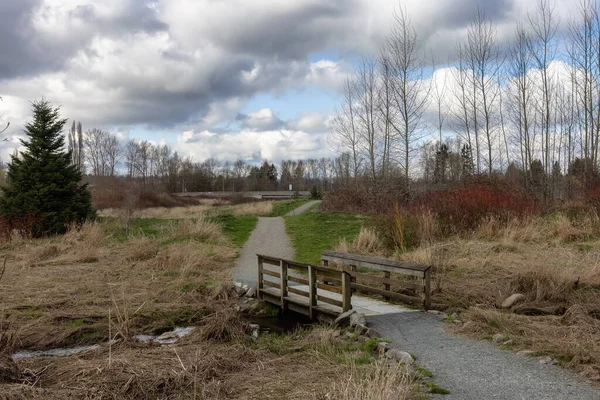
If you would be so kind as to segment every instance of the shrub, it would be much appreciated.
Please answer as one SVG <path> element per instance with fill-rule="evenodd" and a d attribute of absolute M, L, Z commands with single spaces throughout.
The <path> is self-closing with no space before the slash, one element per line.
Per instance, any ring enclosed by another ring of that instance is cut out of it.
<path fill-rule="evenodd" d="M 318 200 L 322 199 L 323 195 L 322 191 L 318 189 L 316 185 L 313 185 L 310 191 L 310 199 L 317 200 Z"/>
<path fill-rule="evenodd" d="M 510 189 L 505 185 L 494 186 L 481 182 L 473 182 L 451 188 L 427 193 L 416 202 L 415 206 L 424 210 L 428 210 L 436 215 L 443 233 L 448 234 L 475 230 L 481 222 L 488 218 L 493 218 L 503 222 L 506 222 L 514 218 L 521 218 L 532 215 L 537 214 L 539 210 L 536 201 L 522 194 L 518 191 Z"/>

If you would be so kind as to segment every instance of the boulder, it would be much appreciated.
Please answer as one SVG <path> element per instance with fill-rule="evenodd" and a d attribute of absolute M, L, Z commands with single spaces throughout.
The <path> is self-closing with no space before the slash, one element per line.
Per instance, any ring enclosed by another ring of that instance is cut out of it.
<path fill-rule="evenodd" d="M 365 315 L 361 313 L 356 312 L 350 315 L 350 326 L 354 327 L 358 325 L 361 325 L 366 326 L 367 324 Z"/>
<path fill-rule="evenodd" d="M 368 329 L 365 325 L 359 324 L 354 327 L 355 331 L 358 335 L 366 335 L 366 332 L 367 334 L 369 327 Z"/>
<path fill-rule="evenodd" d="M 339 327 L 344 328 L 348 326 L 350 326 L 351 316 L 357 312 L 354 310 L 350 310 L 345 312 L 340 315 L 335 319 L 334 324 L 335 325 Z"/>
<path fill-rule="evenodd" d="M 379 352 L 383 352 L 387 351 L 390 347 L 390 344 L 387 342 L 383 342 L 383 341 L 377 343 L 377 349 Z"/>
<path fill-rule="evenodd" d="M 380 332 L 373 328 L 369 328 L 367 331 L 366 335 L 371 338 L 381 338 L 382 336 Z"/>
<path fill-rule="evenodd" d="M 389 349 L 385 354 L 386 358 L 392 360 L 396 361 L 396 362 L 408 365 L 412 365 L 414 363 L 414 359 L 409 353 L 402 351 L 398 349 Z"/>
<path fill-rule="evenodd" d="M 525 300 L 525 295 L 519 293 L 515 293 L 504 300 L 500 308 L 509 309 L 514 305 L 521 301 Z"/>

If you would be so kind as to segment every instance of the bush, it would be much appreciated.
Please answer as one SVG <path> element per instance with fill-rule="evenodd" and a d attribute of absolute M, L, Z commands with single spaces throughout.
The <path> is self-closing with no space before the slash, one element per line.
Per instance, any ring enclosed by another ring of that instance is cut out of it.
<path fill-rule="evenodd" d="M 310 191 L 310 199 L 314 200 L 318 200 L 322 199 L 323 195 L 322 191 L 318 189 L 316 185 L 313 185 Z"/>
<path fill-rule="evenodd" d="M 493 186 L 485 182 L 476 181 L 451 188 L 427 193 L 412 206 L 432 212 L 436 215 L 443 234 L 449 234 L 475 230 L 482 221 L 488 218 L 492 218 L 504 222 L 514 218 L 521 218 L 537 214 L 539 210 L 537 202 L 505 184 Z"/>

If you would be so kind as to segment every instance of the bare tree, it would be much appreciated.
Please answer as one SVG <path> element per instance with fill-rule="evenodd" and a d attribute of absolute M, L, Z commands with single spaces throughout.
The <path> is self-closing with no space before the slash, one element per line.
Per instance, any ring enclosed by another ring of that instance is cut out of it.
<path fill-rule="evenodd" d="M 358 177 L 362 164 L 362 157 L 360 152 L 361 138 L 358 129 L 357 104 L 355 83 L 349 79 L 347 79 L 344 86 L 344 96 L 342 105 L 337 111 L 332 124 L 335 144 L 341 154 L 346 153 L 350 154 L 351 168 L 354 177 Z"/>
<path fill-rule="evenodd" d="M 429 93 L 431 89 L 423 78 L 423 60 L 419 53 L 419 41 L 415 30 L 411 23 L 405 10 L 401 9 L 395 15 L 395 23 L 385 49 L 386 58 L 390 64 L 392 72 L 393 102 L 395 115 L 390 119 L 390 123 L 399 141 L 399 163 L 403 172 L 403 176 L 407 186 L 410 180 L 411 162 L 419 146 L 419 141 L 424 137 L 422 116 L 428 103 Z"/>

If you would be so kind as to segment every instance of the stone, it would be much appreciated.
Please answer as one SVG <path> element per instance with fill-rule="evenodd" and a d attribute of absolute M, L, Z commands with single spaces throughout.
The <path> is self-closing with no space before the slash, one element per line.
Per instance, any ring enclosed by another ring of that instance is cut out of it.
<path fill-rule="evenodd" d="M 428 310 L 427 312 L 434 315 L 441 316 L 445 315 L 446 314 L 442 312 L 437 310 Z"/>
<path fill-rule="evenodd" d="M 385 355 L 387 359 L 395 360 L 396 362 L 408 365 L 412 365 L 414 363 L 414 359 L 409 353 L 393 348 L 394 349 L 389 349 L 385 354 Z"/>
<path fill-rule="evenodd" d="M 332 332 L 332 338 L 338 338 L 342 336 L 342 331 L 338 330 L 336 330 Z"/>
<path fill-rule="evenodd" d="M 254 287 L 248 287 L 250 288 L 246 291 L 245 296 L 249 298 L 252 298 L 256 296 L 256 288 Z"/>
<path fill-rule="evenodd" d="M 379 352 L 383 352 L 387 351 L 390 347 L 390 344 L 387 342 L 378 342 L 377 345 L 377 349 Z"/>
<path fill-rule="evenodd" d="M 380 332 L 373 328 L 369 328 L 366 333 L 367 336 L 371 338 L 381 338 L 382 336 Z"/>
<path fill-rule="evenodd" d="M 506 340 L 506 336 L 505 335 L 501 333 L 496 333 L 498 334 L 493 335 L 492 340 L 494 343 L 498 343 L 502 342 Z"/>
<path fill-rule="evenodd" d="M 234 285 L 234 289 L 236 293 L 239 297 L 242 297 L 247 291 L 248 290 L 248 286 L 247 285 L 243 285 L 239 282 L 235 282 Z"/>
<path fill-rule="evenodd" d="M 505 309 L 509 309 L 514 305 L 524 300 L 525 300 L 525 295 L 518 293 L 512 295 L 505 299 L 501 305 L 501 308 Z"/>
<path fill-rule="evenodd" d="M 177 333 L 173 331 L 169 331 L 171 332 L 166 332 L 157 337 L 156 341 L 162 341 L 172 339 L 178 339 L 179 337 Z"/>
<path fill-rule="evenodd" d="M 249 328 L 251 331 L 251 336 L 254 338 L 258 338 L 260 329 L 260 326 L 257 324 L 249 324 Z"/>
<path fill-rule="evenodd" d="M 347 332 L 344 334 L 344 338 L 347 340 L 354 340 L 355 334 L 351 332 Z"/>
<path fill-rule="evenodd" d="M 548 356 L 544 356 L 546 357 L 542 357 L 538 360 L 540 364 L 550 365 L 554 365 L 558 362 L 554 359 Z"/>
<path fill-rule="evenodd" d="M 358 335 L 365 335 L 367 332 L 369 328 L 368 329 L 365 325 L 359 324 L 354 327 L 355 331 Z"/>
<path fill-rule="evenodd" d="M 340 315 L 335 319 L 334 324 L 335 325 L 339 327 L 344 328 L 348 326 L 350 326 L 351 316 L 357 312 L 354 310 L 350 310 L 345 312 Z"/>
<path fill-rule="evenodd" d="M 365 343 L 369 338 L 367 336 L 363 335 L 359 335 L 358 339 L 359 343 Z"/>
<path fill-rule="evenodd" d="M 367 324 L 365 315 L 361 313 L 356 312 L 350 315 L 350 326 L 354 327 L 358 325 L 361 325 L 366 326 Z"/>

